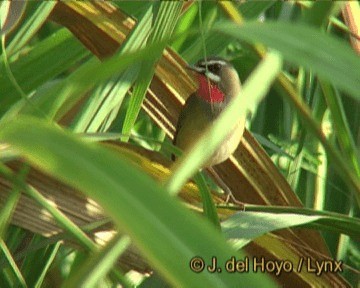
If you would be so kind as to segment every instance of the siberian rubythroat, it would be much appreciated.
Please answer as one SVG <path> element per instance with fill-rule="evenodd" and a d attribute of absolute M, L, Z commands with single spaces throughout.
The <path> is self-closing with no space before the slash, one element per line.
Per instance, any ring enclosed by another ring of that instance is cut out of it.
<path fill-rule="evenodd" d="M 241 89 L 241 85 L 239 77 L 235 69 L 230 62 L 218 57 L 213 57 L 200 60 L 193 66 L 187 67 L 196 72 L 198 83 L 198 90 L 188 98 L 180 114 L 173 143 L 184 151 L 188 149 L 203 132 L 219 115 L 234 97 L 237 97 Z M 234 128 L 230 131 L 228 136 L 214 153 L 206 164 L 204 168 L 207 168 L 227 160 L 237 147 L 241 139 L 244 130 L 245 116 L 236 123 L 234 123 Z"/>

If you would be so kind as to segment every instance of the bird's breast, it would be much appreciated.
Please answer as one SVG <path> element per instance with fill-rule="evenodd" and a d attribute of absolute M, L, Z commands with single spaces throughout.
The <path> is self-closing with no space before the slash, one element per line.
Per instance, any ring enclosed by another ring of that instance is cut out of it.
<path fill-rule="evenodd" d="M 189 149 L 194 143 L 214 121 L 224 108 L 220 105 L 211 105 L 210 103 L 206 103 L 194 97 L 187 102 L 180 116 L 175 142 L 176 146 L 180 148 L 184 151 Z M 209 167 L 225 161 L 236 149 L 241 139 L 244 130 L 245 122 L 245 118 L 240 120 L 230 132 L 226 139 L 222 142 L 220 146 L 214 153 L 204 167 Z"/>
<path fill-rule="evenodd" d="M 245 125 L 245 119 L 241 119 L 236 125 L 233 130 L 229 132 L 229 134 L 224 140 L 219 147 L 213 154 L 206 164 L 205 167 L 210 167 L 221 163 L 228 159 L 231 156 L 238 146 L 241 140 L 244 131 Z"/>

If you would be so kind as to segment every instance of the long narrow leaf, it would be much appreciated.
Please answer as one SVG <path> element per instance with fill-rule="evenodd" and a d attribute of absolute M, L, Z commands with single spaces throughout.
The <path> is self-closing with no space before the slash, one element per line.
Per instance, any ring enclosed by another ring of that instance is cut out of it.
<path fill-rule="evenodd" d="M 302 24 L 293 24 L 286 22 L 269 22 L 263 23 L 249 22 L 240 26 L 233 23 L 220 23 L 214 26 L 214 31 L 222 33 L 238 39 L 245 40 L 254 43 L 262 43 L 281 52 L 285 59 L 295 64 L 303 66 L 312 70 L 347 92 L 356 99 L 360 99 L 360 68 L 360 59 L 349 46 L 345 44 L 333 37 L 320 32 L 316 29 Z"/>
<path fill-rule="evenodd" d="M 238 281 L 243 281 L 251 286 L 272 285 L 266 279 L 266 275 L 249 273 L 238 275 L 226 273 L 195 273 L 188 267 L 192 258 L 199 256 L 207 262 L 215 255 L 220 266 L 234 255 L 242 256 L 229 247 L 217 230 L 208 223 L 186 209 L 179 202 L 172 198 L 157 184 L 150 178 L 136 169 L 113 152 L 92 143 L 86 143 L 69 134 L 64 132 L 50 124 L 28 117 L 20 118 L 15 121 L 0 126 L 0 140 L 13 146 L 31 163 L 46 172 L 84 192 L 98 202 L 117 225 L 119 229 L 129 234 L 139 249 L 159 270 L 166 279 L 176 286 L 186 287 L 202 285 L 208 287 L 236 287 Z"/>
<path fill-rule="evenodd" d="M 129 135 L 134 124 L 138 116 L 143 101 L 154 74 L 156 63 L 160 57 L 166 44 L 164 42 L 155 53 L 150 61 L 143 62 L 141 66 L 141 71 L 138 80 L 135 85 L 133 90 L 133 94 L 129 104 L 129 107 L 126 114 L 122 131 L 123 135 Z M 148 44 L 154 43 L 158 43 L 170 38 L 180 13 L 182 4 L 181 2 L 168 2 L 161 2 L 154 24 L 153 30 L 148 40 Z M 128 137 L 124 137 L 123 140 L 128 140 Z M 168 19 L 167 23 L 162 23 L 167 19 Z"/>
<path fill-rule="evenodd" d="M 12 40 L 8 47 L 10 54 L 12 54 L 17 51 L 21 49 L 35 34 L 41 27 L 53 9 L 56 4 L 56 1 L 47 1 L 41 3 L 32 16 L 28 18 L 21 28 L 16 34 Z"/>

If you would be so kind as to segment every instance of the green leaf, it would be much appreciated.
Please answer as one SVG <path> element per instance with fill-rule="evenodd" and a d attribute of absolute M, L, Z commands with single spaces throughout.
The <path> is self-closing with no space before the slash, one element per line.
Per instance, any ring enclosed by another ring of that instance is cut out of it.
<path fill-rule="evenodd" d="M 110 78 L 115 75 L 117 75 L 131 65 L 137 65 L 139 61 L 147 58 L 154 51 L 158 51 L 158 46 L 164 44 L 160 43 L 151 45 L 142 50 L 134 52 L 121 54 L 117 54 L 110 58 L 102 62 L 95 58 L 91 59 L 82 65 L 75 71 L 68 76 L 67 78 L 55 81 L 46 85 L 37 90 L 35 94 L 26 101 L 20 101 L 10 109 L 6 117 L 11 119 L 21 114 L 33 115 L 39 117 L 51 119 L 52 118 L 59 119 L 80 100 L 84 93 L 98 84 Z"/>
<path fill-rule="evenodd" d="M 99 85 L 89 98 L 85 105 L 84 109 L 78 114 L 72 126 L 76 132 L 97 132 L 101 127 L 101 131 L 106 131 L 109 127 L 116 116 L 125 96 L 126 95 L 136 79 L 139 73 L 140 65 L 138 64 L 128 68 L 117 76 Z M 140 21 L 127 37 L 125 43 L 121 44 L 120 53 L 134 52 L 145 46 L 146 40 L 151 28 L 151 8 L 149 8 L 142 16 Z"/>
<path fill-rule="evenodd" d="M 19 268 L 16 263 L 15 258 L 14 260 L 11 254 L 3 239 L 1 237 L 0 242 L 0 249 L 4 255 L 12 270 L 11 272 L 14 273 L 15 276 L 18 282 L 12 280 L 13 282 L 11 283 L 15 283 L 14 282 L 21 287 L 28 287 L 26 284 L 26 282 Z M 10 282 L 10 281 L 8 278 L 7 280 Z"/>
<path fill-rule="evenodd" d="M 203 207 L 204 213 L 211 223 L 212 222 L 216 227 L 220 228 L 220 224 L 219 219 L 210 191 L 207 186 L 206 183 L 204 176 L 199 172 L 194 176 L 194 180 L 196 183 L 199 189 L 203 204 Z"/>
<path fill-rule="evenodd" d="M 312 7 L 309 9 L 305 9 L 303 16 L 301 20 L 303 22 L 311 25 L 320 27 L 329 21 L 329 19 L 330 13 L 333 8 L 334 4 L 332 1 L 318 1 L 313 3 Z"/>
<path fill-rule="evenodd" d="M 138 79 L 133 88 L 133 94 L 130 100 L 129 107 L 126 113 L 122 131 L 123 135 L 129 135 L 134 125 L 139 113 L 148 88 L 151 83 L 155 69 L 156 62 L 159 60 L 167 43 L 162 41 L 170 38 L 176 23 L 181 11 L 182 3 L 180 2 L 169 2 L 165 1 L 160 4 L 152 30 L 147 42 L 149 44 L 163 42 L 163 45 L 160 45 L 158 50 L 152 56 L 148 58 L 148 61 L 142 63 Z M 130 138 L 126 136 L 122 139 L 126 141 Z M 151 24 L 150 19 L 146 19 L 149 25 Z M 144 41 L 147 38 L 143 38 Z"/>
<path fill-rule="evenodd" d="M 98 282 L 105 277 L 108 272 L 112 269 L 115 263 L 120 256 L 128 247 L 130 243 L 130 239 L 126 236 L 120 237 L 117 234 L 105 247 L 94 254 L 92 254 L 84 261 L 85 263 L 63 284 L 63 287 L 98 287 Z"/>
<path fill-rule="evenodd" d="M 20 187 L 14 183 L 11 184 L 13 184 L 9 194 L 8 194 L 6 199 L 1 207 L 0 214 L 0 238 L 4 238 L 4 235 L 7 227 L 9 223 L 8 222 L 11 218 L 20 197 L 21 196 Z M 21 181 L 23 181 L 26 177 L 27 172 L 28 174 L 28 169 L 24 166 L 17 177 Z M 3 174 L 8 168 L 1 163 L 0 166 L 0 173 Z"/>
<path fill-rule="evenodd" d="M 261 212 L 250 212 L 240 212 L 233 215 L 222 223 L 222 230 L 227 237 L 236 249 L 240 249 L 251 241 L 260 236 L 269 232 L 285 228 L 301 225 L 318 220 L 321 216 L 312 216 L 293 214 L 280 214 Z"/>
<path fill-rule="evenodd" d="M 46 260 L 41 270 L 41 274 L 39 275 L 35 284 L 34 287 L 39 288 L 43 287 L 43 283 L 47 273 L 52 264 L 61 245 L 62 244 L 61 241 L 59 241 L 55 244 L 50 246 L 46 251 L 46 255 L 44 255 L 44 257 Z"/>
<path fill-rule="evenodd" d="M 331 84 L 326 81 L 320 80 L 320 85 L 321 87 L 328 106 L 331 112 L 331 116 L 334 120 L 333 123 L 338 140 L 345 157 L 348 157 L 349 161 L 352 165 L 352 169 L 355 171 L 358 176 L 360 176 L 359 157 L 354 139 L 353 138 L 350 130 L 349 125 L 344 109 L 342 100 L 336 90 Z"/>
<path fill-rule="evenodd" d="M 119 155 L 94 143 L 87 143 L 49 123 L 29 117 L 19 117 L 17 119 L 0 126 L 0 140 L 11 145 L 21 153 L 25 159 L 41 170 L 70 185 L 85 193 L 99 203 L 121 231 L 127 233 L 137 247 L 163 276 L 175 286 L 188 287 L 198 287 L 200 282 L 202 286 L 211 287 L 235 287 L 240 280 L 251 286 L 265 285 L 272 286 L 266 275 L 262 274 L 246 273 L 239 275 L 227 273 L 195 273 L 188 267 L 192 257 L 199 256 L 207 262 L 214 256 L 218 257 L 218 262 L 221 266 L 234 255 L 241 257 L 240 253 L 230 248 L 218 231 L 206 221 L 188 210 L 177 200 L 169 196 L 164 189 L 151 178 L 135 168 Z"/>
<path fill-rule="evenodd" d="M 356 238 L 360 238 L 360 222 L 359 218 L 349 216 L 337 213 L 326 211 L 316 210 L 305 208 L 290 207 L 276 206 L 267 206 L 247 205 L 247 212 L 257 212 L 271 214 L 275 214 L 270 217 L 279 217 L 276 221 L 286 223 L 284 222 L 288 222 L 287 226 L 281 227 L 283 228 L 295 226 L 301 226 L 310 228 L 321 229 L 325 231 L 330 231 L 335 232 L 339 234 L 345 234 Z M 306 221 L 306 218 L 301 218 L 305 221 L 301 224 L 293 224 L 286 220 L 281 220 L 284 216 L 285 215 L 292 214 L 301 217 L 305 216 L 309 216 L 308 220 L 312 221 Z"/>
<path fill-rule="evenodd" d="M 239 6 L 239 10 L 243 16 L 245 18 L 249 20 L 254 18 L 258 18 L 261 14 L 266 12 L 266 10 L 273 6 L 277 1 L 271 0 L 267 1 L 250 1 L 242 2 Z"/>
<path fill-rule="evenodd" d="M 21 29 L 16 32 L 15 36 L 7 48 L 9 54 L 13 54 L 21 49 L 36 33 L 41 27 L 48 17 L 56 4 L 56 1 L 44 1 L 39 6 L 33 13 L 22 25 Z"/>
<path fill-rule="evenodd" d="M 348 45 L 332 36 L 323 33 L 312 27 L 302 24 L 294 24 L 287 22 L 267 22 L 263 23 L 253 22 L 248 22 L 240 26 L 233 23 L 218 23 L 214 25 L 213 31 L 221 34 L 225 34 L 235 38 L 255 43 L 261 43 L 280 52 L 285 59 L 297 65 L 310 69 L 322 77 L 332 82 L 333 84 L 347 92 L 356 99 L 360 100 L 360 59 Z"/>
<path fill-rule="evenodd" d="M 16 60 L 10 63 L 10 68 L 21 88 L 26 94 L 32 91 L 42 84 L 65 71 L 89 53 L 79 42 L 75 40 L 70 32 L 65 29 L 62 29 L 37 44 L 23 54 Z M 20 99 L 20 96 L 4 71 L 5 69 L 3 60 L 0 63 L 0 84 L 2 96 L 0 99 L 0 115 L 3 115 L 13 103 Z"/>

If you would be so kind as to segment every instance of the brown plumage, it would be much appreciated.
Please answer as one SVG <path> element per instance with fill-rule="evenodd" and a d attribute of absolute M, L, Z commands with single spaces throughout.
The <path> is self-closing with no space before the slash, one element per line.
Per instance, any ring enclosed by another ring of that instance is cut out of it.
<path fill-rule="evenodd" d="M 173 143 L 184 151 L 190 148 L 194 142 L 212 123 L 219 115 L 228 104 L 232 98 L 237 97 L 241 88 L 240 80 L 236 71 L 232 65 L 224 59 L 216 57 L 212 57 L 197 62 L 194 66 L 189 68 L 196 72 L 198 79 L 199 87 L 197 91 L 188 98 L 180 114 Z M 235 126 L 228 136 L 206 164 L 205 167 L 210 167 L 227 160 L 237 147 L 239 143 L 243 133 L 245 121 L 245 116 Z"/>

